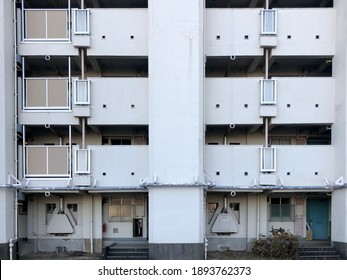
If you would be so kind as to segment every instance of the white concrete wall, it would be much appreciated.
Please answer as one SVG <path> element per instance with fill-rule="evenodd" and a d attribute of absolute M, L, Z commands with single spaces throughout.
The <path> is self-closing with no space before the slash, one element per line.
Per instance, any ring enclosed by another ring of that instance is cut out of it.
<path fill-rule="evenodd" d="M 125 146 L 109 146 L 105 145 L 101 146 L 93 145 L 88 146 L 91 150 L 91 167 L 92 173 L 91 173 L 93 180 L 97 179 L 97 186 L 102 187 L 113 187 L 140 186 L 140 180 L 148 177 L 148 146 L 139 145 Z"/>
<path fill-rule="evenodd" d="M 278 46 L 272 50 L 272 55 L 276 56 L 285 55 L 306 55 L 310 56 L 315 55 L 335 55 L 335 18 L 335 8 L 303 8 L 301 9 L 278 9 L 278 31 L 277 29 Z M 315 39 L 317 34 L 320 39 Z M 290 40 L 286 37 L 290 35 Z"/>
<path fill-rule="evenodd" d="M 259 82 L 260 78 L 205 78 L 205 120 L 206 124 L 262 124 L 263 120 L 259 116 L 260 92 L 260 84 Z M 247 108 L 245 108 L 245 104 L 247 104 Z M 216 107 L 218 103 L 219 108 Z"/>
<path fill-rule="evenodd" d="M 324 123 L 329 124 L 334 122 L 334 116 L 335 94 L 334 95 L 335 82 L 333 78 L 291 78 L 273 77 L 277 82 L 277 116 L 272 119 L 272 124 L 293 124 L 308 123 L 319 124 Z M 205 78 L 205 84 L 206 88 L 205 95 L 205 118 L 206 124 L 262 124 L 263 120 L 259 117 L 260 97 L 260 78 Z M 291 105 L 288 108 L 287 104 Z"/>
<path fill-rule="evenodd" d="M 151 0 L 149 4 L 149 94 L 149 121 L 150 147 L 149 164 L 151 180 L 156 173 L 161 184 L 193 184 L 196 176 L 202 176 L 203 122 L 203 79 L 204 75 L 203 50 L 203 3 L 199 1 L 167 1 Z"/>
<path fill-rule="evenodd" d="M 203 190 L 199 187 L 154 187 L 149 189 L 149 243 L 202 243 L 204 230 L 205 221 L 203 221 Z"/>
<path fill-rule="evenodd" d="M 271 55 L 334 55 L 335 51 L 335 10 L 326 8 L 322 9 L 312 8 L 307 8 L 303 9 L 278 9 L 278 27 L 277 38 L 278 44 L 273 50 Z M 260 8 L 252 9 L 206 9 L 206 54 L 209 56 L 226 56 L 235 55 L 239 56 L 244 55 L 258 56 L 263 54 L 260 44 Z M 316 39 L 316 35 L 319 35 L 319 39 Z M 247 34 L 248 39 L 244 38 Z M 291 39 L 286 38 L 290 35 Z M 216 36 L 220 36 L 218 40 Z"/>
<path fill-rule="evenodd" d="M 148 9 L 129 9 L 123 8 L 121 9 L 91 9 L 90 21 L 91 23 L 91 46 L 88 51 L 88 55 L 125 55 L 148 56 Z M 132 40 L 130 37 L 134 36 Z"/>
<path fill-rule="evenodd" d="M 260 9 L 218 9 L 214 8 L 205 10 L 206 24 L 205 34 L 206 55 L 211 56 L 223 56 L 238 55 L 236 56 L 247 55 L 260 56 L 263 54 L 263 50 L 259 46 L 260 22 Z M 244 39 L 247 34 L 248 39 Z M 219 40 L 216 36 L 220 36 Z"/>
<path fill-rule="evenodd" d="M 333 123 L 335 118 L 334 114 L 335 110 L 335 82 L 334 78 L 323 77 L 315 78 L 282 78 L 272 77 L 277 80 L 277 101 L 278 113 L 277 117 L 272 118 L 272 124 L 297 124 L 304 123 L 319 124 L 324 123 L 329 124 Z M 287 106 L 289 104 L 289 109 Z"/>
<path fill-rule="evenodd" d="M 91 78 L 91 105 L 92 111 L 91 116 L 88 121 L 89 125 L 124 124 L 148 124 L 148 78 Z M 106 108 L 102 107 L 106 104 Z"/>
<path fill-rule="evenodd" d="M 346 243 L 347 241 L 347 206 L 347 190 L 345 189 L 341 189 L 339 190 L 335 190 L 332 195 L 332 216 L 331 220 L 332 222 L 331 227 L 332 235 L 331 237 L 332 241 L 341 242 Z"/>
<path fill-rule="evenodd" d="M 14 190 L 6 189 L 0 189 L 0 212 L 1 224 L 2 224 L 0 232 L 0 244 L 8 243 L 10 239 L 14 239 L 15 237 L 15 224 L 14 220 L 15 214 L 15 194 Z"/>
<path fill-rule="evenodd" d="M 309 146 L 305 145 L 299 146 L 286 146 L 276 146 L 277 150 L 277 177 L 282 179 L 285 186 L 326 186 L 324 177 L 331 183 L 335 182 L 334 171 L 334 148 L 331 146 Z M 208 145 L 205 148 L 205 172 L 215 179 L 217 186 L 252 186 L 255 178 L 258 183 L 260 168 L 259 146 L 247 145 L 234 146 Z M 319 174 L 315 175 L 316 171 Z M 280 185 L 280 180 L 277 184 Z"/>

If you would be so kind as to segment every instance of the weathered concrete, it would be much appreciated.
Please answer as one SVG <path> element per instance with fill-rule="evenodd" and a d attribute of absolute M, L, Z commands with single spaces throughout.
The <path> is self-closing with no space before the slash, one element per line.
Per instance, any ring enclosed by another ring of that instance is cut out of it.
<path fill-rule="evenodd" d="M 154 260 L 200 260 L 204 258 L 204 244 L 198 243 L 199 244 L 193 243 L 186 244 L 149 244 L 149 259 Z"/>

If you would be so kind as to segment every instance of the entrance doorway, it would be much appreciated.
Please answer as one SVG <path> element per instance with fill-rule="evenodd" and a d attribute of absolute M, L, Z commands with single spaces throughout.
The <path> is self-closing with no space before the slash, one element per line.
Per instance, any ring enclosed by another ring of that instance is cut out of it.
<path fill-rule="evenodd" d="M 313 240 L 329 240 L 329 199 L 308 199 L 307 202 L 307 217 L 306 215 L 307 222 L 311 228 L 313 236 Z"/>

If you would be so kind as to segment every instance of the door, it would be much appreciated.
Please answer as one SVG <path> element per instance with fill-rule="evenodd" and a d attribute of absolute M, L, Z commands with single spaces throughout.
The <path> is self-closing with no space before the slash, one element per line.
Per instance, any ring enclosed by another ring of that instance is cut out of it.
<path fill-rule="evenodd" d="M 329 229 L 328 231 L 329 225 L 329 218 L 328 220 L 329 212 L 329 201 L 326 199 L 308 199 L 307 202 L 307 221 L 311 228 L 314 240 L 328 240 L 329 236 Z"/>

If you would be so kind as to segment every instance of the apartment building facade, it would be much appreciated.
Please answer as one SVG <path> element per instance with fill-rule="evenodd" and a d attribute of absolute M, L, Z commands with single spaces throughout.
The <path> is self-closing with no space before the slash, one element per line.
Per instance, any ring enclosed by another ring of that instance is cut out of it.
<path fill-rule="evenodd" d="M 301 241 L 327 240 L 337 247 L 341 255 L 347 257 L 347 189 L 344 181 L 347 176 L 347 91 L 346 84 L 347 44 L 345 36 L 347 4 L 342 0 L 234 0 L 166 0 L 67 0 L 61 1 L 23 0 L 1 2 L 0 17 L 0 56 L 3 62 L 0 66 L 0 150 L 1 258 L 9 258 L 9 245 L 12 239 L 16 253 L 65 250 L 101 254 L 106 247 L 116 243 L 133 244 L 137 243 L 148 244 L 150 259 L 204 259 L 204 250 L 214 251 L 223 248 L 234 250 L 251 250 L 252 242 L 262 235 L 268 236 L 271 228 L 283 228 L 299 236 Z"/>

